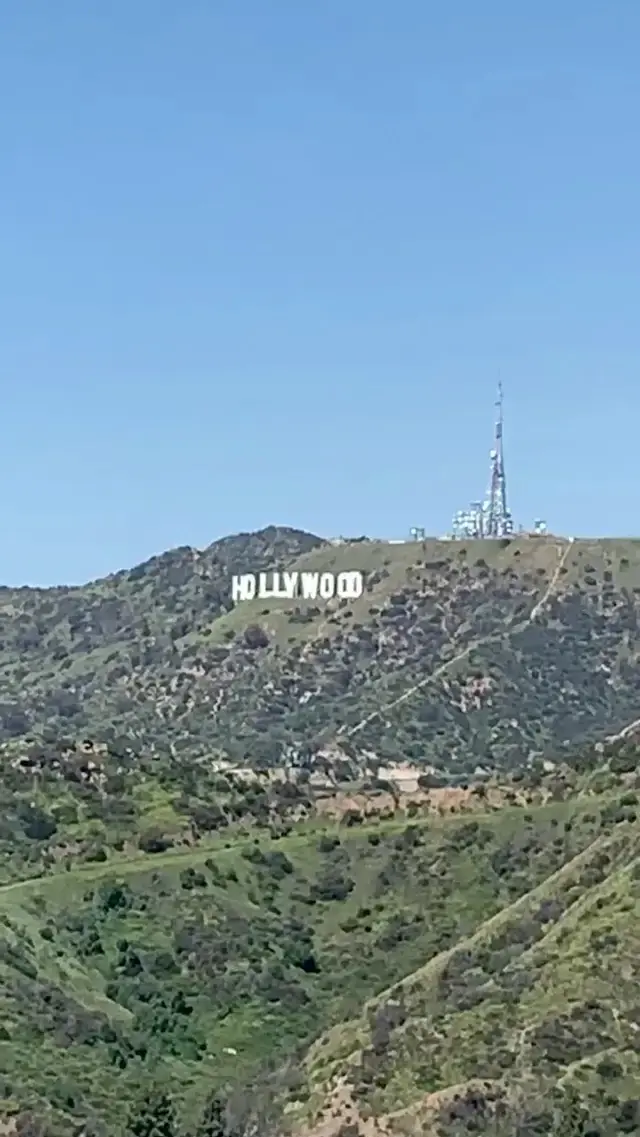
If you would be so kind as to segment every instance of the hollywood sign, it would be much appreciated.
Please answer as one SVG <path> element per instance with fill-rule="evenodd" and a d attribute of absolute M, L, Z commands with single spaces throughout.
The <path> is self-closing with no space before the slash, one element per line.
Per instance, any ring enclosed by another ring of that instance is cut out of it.
<path fill-rule="evenodd" d="M 234 603 L 256 599 L 321 600 L 328 601 L 335 597 L 341 599 L 354 600 L 361 596 L 364 590 L 364 579 L 361 571 L 328 572 L 306 572 L 290 571 L 266 573 L 234 575 L 232 579 L 232 598 Z"/>

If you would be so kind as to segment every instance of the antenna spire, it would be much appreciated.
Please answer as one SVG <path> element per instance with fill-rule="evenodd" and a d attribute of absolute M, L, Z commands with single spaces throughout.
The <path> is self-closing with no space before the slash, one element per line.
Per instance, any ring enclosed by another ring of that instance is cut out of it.
<path fill-rule="evenodd" d="M 507 536 L 513 532 L 513 525 L 507 504 L 507 494 L 503 447 L 503 394 L 502 383 L 499 381 L 496 404 L 498 412 L 495 428 L 494 448 L 490 455 L 491 464 L 488 494 L 483 506 L 484 522 L 483 528 L 486 536 L 493 537 Z"/>
<path fill-rule="evenodd" d="M 495 405 L 497 412 L 494 431 L 494 446 L 490 453 L 490 475 L 488 491 L 483 502 L 473 502 L 467 510 L 461 510 L 455 515 L 453 525 L 453 536 L 459 538 L 505 537 L 513 533 L 513 521 L 507 505 L 507 493 L 503 446 L 503 386 L 499 381 Z"/>

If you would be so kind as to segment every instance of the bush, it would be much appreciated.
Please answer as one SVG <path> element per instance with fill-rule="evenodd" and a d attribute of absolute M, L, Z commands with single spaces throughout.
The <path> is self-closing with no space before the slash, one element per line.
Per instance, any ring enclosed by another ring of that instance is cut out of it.
<path fill-rule="evenodd" d="M 141 851 L 148 853 L 160 853 L 172 847 L 174 841 L 160 830 L 156 829 L 152 829 L 140 835 L 138 842 L 138 846 Z"/>

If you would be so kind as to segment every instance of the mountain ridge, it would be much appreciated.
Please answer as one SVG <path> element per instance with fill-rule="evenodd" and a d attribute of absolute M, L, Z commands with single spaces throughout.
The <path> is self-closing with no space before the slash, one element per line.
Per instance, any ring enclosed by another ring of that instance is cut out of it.
<path fill-rule="evenodd" d="M 117 731 L 151 754 L 166 751 L 229 759 L 232 763 L 261 767 L 310 762 L 329 740 L 345 748 L 345 761 L 371 751 L 384 763 L 402 758 L 462 774 L 483 763 L 491 768 L 526 764 L 532 753 L 547 755 L 624 730 L 638 715 L 640 542 L 619 540 L 591 541 L 543 537 L 465 542 L 427 541 L 398 544 L 361 540 L 335 544 L 299 530 L 274 528 L 225 538 L 200 551 L 185 546 L 88 585 L 59 590 L 2 589 L 0 604 L 0 745 L 13 750 L 27 740 L 69 734 L 108 742 Z M 362 571 L 365 593 L 352 601 L 305 602 L 261 598 L 233 605 L 230 580 L 235 573 L 264 571 Z"/>

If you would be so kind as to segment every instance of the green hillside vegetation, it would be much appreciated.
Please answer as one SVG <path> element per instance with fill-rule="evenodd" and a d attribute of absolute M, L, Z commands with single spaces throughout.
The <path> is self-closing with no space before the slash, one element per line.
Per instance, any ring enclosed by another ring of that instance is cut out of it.
<path fill-rule="evenodd" d="M 640 1010 L 639 991 L 640 840 L 635 803 L 621 806 L 613 833 L 607 825 L 580 853 L 562 858 L 563 865 L 524 894 L 512 887 L 513 900 L 494 916 L 489 905 L 486 919 L 467 935 L 433 956 L 409 978 L 368 1003 L 365 1014 L 335 1031 L 314 1049 L 307 1063 L 308 1093 L 321 1116 L 331 1115 L 333 1102 L 338 1101 L 338 1115 L 385 1118 L 390 1132 L 425 1131 L 456 1135 L 468 1132 L 560 1134 L 637 1132 L 640 1127 Z M 540 818 L 534 814 L 513 843 L 522 858 L 528 858 L 540 838 Z M 565 816 L 552 843 L 560 847 L 568 826 L 574 829 L 577 816 Z"/>
<path fill-rule="evenodd" d="M 635 1086 L 636 947 L 638 826 L 635 754 L 630 744 L 610 759 L 608 772 L 591 769 L 595 755 L 587 753 L 581 767 L 528 790 L 529 804 L 487 807 L 487 787 L 477 787 L 467 812 L 442 817 L 426 810 L 370 820 L 348 815 L 339 825 L 311 815 L 282 834 L 231 826 L 189 847 L 112 851 L 107 860 L 55 863 L 44 876 L 6 882 L 0 889 L 0 1110 L 15 1132 L 29 1132 L 38 1117 L 48 1133 L 126 1134 L 131 1113 L 158 1084 L 173 1094 L 181 1132 L 198 1133 L 198 1116 L 212 1091 L 279 1118 L 275 1131 L 299 1130 L 331 1117 L 334 1080 L 352 1087 L 356 1122 L 366 1127 L 368 1110 L 383 1115 L 413 1106 L 427 1093 L 462 1085 L 462 1101 L 480 1077 L 492 1110 L 530 1109 L 540 1096 L 574 1085 L 596 1096 L 608 1061 L 607 1093 L 621 1110 Z M 463 1131 L 439 1110 L 436 1133 Z M 306 1047 L 330 1028 L 330 1032 L 303 1058 Z"/>
<path fill-rule="evenodd" d="M 80 589 L 0 589 L 0 744 L 7 753 L 23 752 L 26 745 L 83 741 L 160 757 L 227 759 L 234 765 L 268 768 L 290 762 L 313 767 L 326 745 L 338 742 L 348 759 L 366 752 L 382 763 L 399 758 L 469 775 L 477 765 L 506 770 L 525 766 L 531 753 L 556 754 L 626 727 L 638 713 L 640 541 L 569 541 L 552 537 L 464 543 L 430 540 L 399 545 L 363 540 L 336 546 L 296 530 L 271 529 L 224 539 L 206 550 L 180 549 Z M 255 601 L 232 608 L 231 573 L 284 569 L 361 569 L 366 575 L 366 593 L 354 602 Z"/>
<path fill-rule="evenodd" d="M 0 589 L 0 1137 L 371 1137 L 417 1133 L 445 1137 L 610 1137 L 640 1131 L 639 881 L 640 542 L 518 538 L 495 542 L 328 543 L 300 531 L 272 528 L 219 541 L 206 550 L 180 549 L 82 588 Z M 355 602 L 230 601 L 232 573 L 295 569 L 364 571 L 367 588 Z M 407 793 L 387 782 L 399 762 L 415 768 L 422 792 Z"/>

